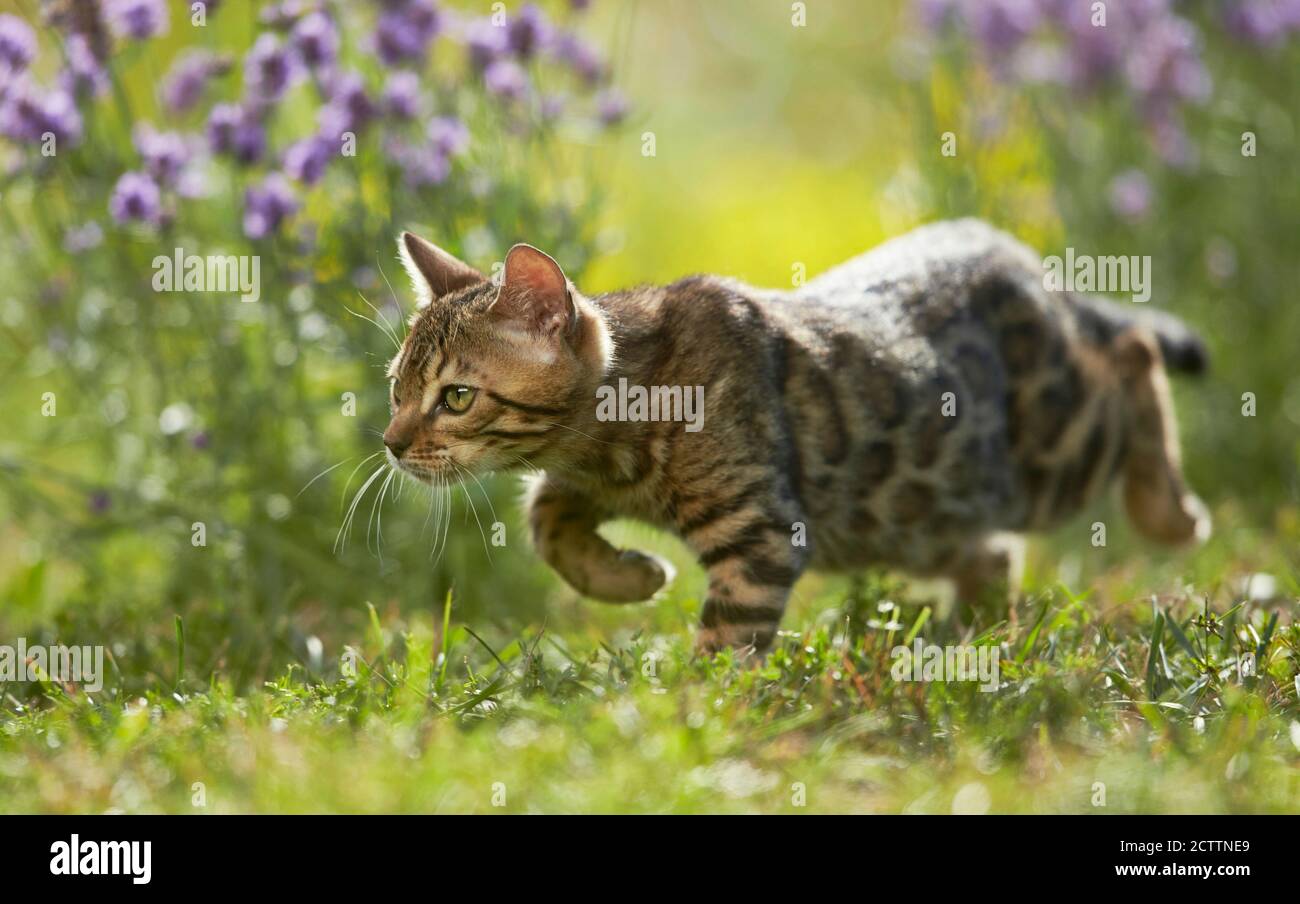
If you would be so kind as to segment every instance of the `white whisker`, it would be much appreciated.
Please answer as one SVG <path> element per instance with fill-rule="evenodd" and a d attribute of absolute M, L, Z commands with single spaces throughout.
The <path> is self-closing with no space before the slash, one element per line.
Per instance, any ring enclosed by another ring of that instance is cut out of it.
<path fill-rule="evenodd" d="M 377 251 L 376 256 L 377 268 L 389 289 L 392 298 L 400 313 L 401 308 L 396 293 L 383 268 Z M 402 323 L 404 335 L 409 333 L 409 326 L 399 318 L 399 323 Z"/>
<path fill-rule="evenodd" d="M 365 304 L 370 307 L 377 317 L 381 320 L 387 334 L 397 343 L 400 349 L 401 343 L 401 339 L 381 311 L 365 298 L 364 293 L 358 292 L 358 295 Z"/>
<path fill-rule="evenodd" d="M 341 501 L 340 510 L 342 510 L 346 504 L 347 495 L 352 481 L 360 470 L 377 456 L 382 454 L 382 451 L 377 451 L 365 457 L 353 470 L 345 483 L 345 486 L 341 495 Z"/>
<path fill-rule="evenodd" d="M 382 504 L 396 472 L 389 467 L 388 473 L 381 485 L 380 490 L 372 503 L 372 507 L 367 526 L 367 548 L 369 548 L 370 539 L 372 527 L 377 525 L 375 547 L 375 551 L 382 565 Z M 375 521 L 378 513 L 378 522 Z"/>
<path fill-rule="evenodd" d="M 358 505 L 367 490 L 384 471 L 388 467 L 386 462 L 378 467 L 359 489 L 348 510 L 335 541 L 335 553 L 341 552 L 346 546 L 346 536 L 350 529 L 350 525 Z"/>
<path fill-rule="evenodd" d="M 298 491 L 294 498 L 298 498 L 319 479 L 327 474 L 340 467 L 352 460 L 355 456 L 343 460 L 323 470 L 316 475 L 305 485 Z"/>
<path fill-rule="evenodd" d="M 344 310 L 356 317 L 372 324 L 382 332 L 392 342 L 399 351 L 402 345 L 391 332 L 387 330 L 377 322 L 371 318 L 362 314 L 344 306 Z"/>
<path fill-rule="evenodd" d="M 475 482 L 484 498 L 492 517 L 492 522 L 495 523 L 499 520 L 495 512 L 493 504 L 488 494 L 477 476 L 467 469 L 461 468 L 460 470 L 471 478 Z"/>
<path fill-rule="evenodd" d="M 461 485 L 477 526 L 480 532 L 481 539 L 488 559 L 491 560 L 491 555 L 481 521 L 477 512 L 477 508 L 467 487 L 462 480 Z M 453 464 L 459 474 L 468 474 L 469 472 L 461 466 Z"/>
<path fill-rule="evenodd" d="M 443 511 L 442 524 L 442 535 L 437 548 L 438 552 L 435 560 L 435 564 L 440 561 L 447 548 L 447 540 L 451 519 L 451 488 L 444 485 L 442 489 L 442 499 L 441 506 Z"/>

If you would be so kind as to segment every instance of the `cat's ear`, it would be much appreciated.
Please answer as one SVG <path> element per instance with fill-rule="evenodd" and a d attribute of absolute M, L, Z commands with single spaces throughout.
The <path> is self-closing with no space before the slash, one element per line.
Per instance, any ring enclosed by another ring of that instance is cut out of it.
<path fill-rule="evenodd" d="M 481 273 L 435 245 L 409 232 L 404 232 L 399 242 L 399 256 L 417 294 L 419 307 L 424 307 L 432 300 L 452 292 L 487 281 Z"/>
<path fill-rule="evenodd" d="M 533 332 L 551 335 L 566 333 L 575 321 L 576 313 L 565 275 L 557 262 L 542 251 L 526 244 L 517 244 L 507 254 L 501 288 L 489 311 L 501 320 Z"/>

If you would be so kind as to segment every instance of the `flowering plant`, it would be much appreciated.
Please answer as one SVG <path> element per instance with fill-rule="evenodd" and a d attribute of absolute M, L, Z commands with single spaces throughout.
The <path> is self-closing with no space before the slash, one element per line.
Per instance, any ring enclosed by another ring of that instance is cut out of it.
<path fill-rule="evenodd" d="M 469 119 L 477 119 L 486 145 L 504 135 L 527 142 L 565 122 L 614 125 L 627 111 L 618 91 L 607 87 L 607 68 L 594 49 L 570 26 L 550 21 L 533 3 L 478 19 L 428 0 L 380 0 L 369 7 L 313 0 L 289 0 L 261 7 L 258 35 L 240 59 L 193 45 L 175 54 L 159 86 L 158 96 L 139 106 L 124 92 L 112 61 L 126 57 L 128 67 L 173 28 L 164 0 L 68 0 L 49 15 L 64 63 L 45 85 L 31 71 L 40 50 L 32 25 L 11 14 L 0 15 L 0 134 L 9 140 L 7 171 L 39 170 L 38 159 L 80 149 L 97 155 L 106 150 L 98 135 L 87 137 L 85 119 L 113 113 L 132 128 L 133 150 L 115 181 L 105 207 L 115 224 L 159 228 L 184 215 L 185 200 L 201 201 L 215 192 L 213 168 L 223 164 L 244 185 L 242 231 L 250 239 L 267 238 L 302 208 L 302 196 L 336 169 L 355 181 L 367 174 L 367 167 L 338 165 L 376 151 L 383 168 L 404 184 L 400 197 L 426 204 L 438 196 L 420 191 L 448 184 L 455 170 L 476 184 L 481 195 L 509 188 L 501 173 L 482 166 L 490 154 L 464 162 L 472 147 Z M 211 0 L 195 4 L 192 22 L 174 24 L 192 33 L 194 41 L 235 11 Z M 463 60 L 436 72 L 430 61 L 458 51 Z M 541 90 L 543 70 L 555 82 L 555 90 Z M 46 176 L 66 175 L 65 169 L 46 166 Z M 158 128 L 151 119 L 166 120 L 172 128 Z"/>
<path fill-rule="evenodd" d="M 0 13 L 0 197 L 2 204 L 0 323 L 18 348 L 5 399 L 43 400 L 18 427 L 17 438 L 0 446 L 0 497 L 29 513 L 29 530 L 67 570 L 62 592 L 93 607 L 117 601 L 144 621 L 137 636 L 148 637 L 151 611 L 133 596 L 145 588 L 180 611 L 206 599 L 209 613 L 235 606 L 277 607 L 289 563 L 306 576 L 288 597 L 355 602 L 369 595 L 374 566 L 345 573 L 331 551 L 340 518 L 335 504 L 351 467 L 340 467 L 304 492 L 312 476 L 380 448 L 376 430 L 386 417 L 386 385 L 375 365 L 389 355 L 408 301 L 395 276 L 396 235 L 415 228 L 485 269 L 518 240 L 543 245 L 579 273 L 593 251 L 600 187 L 583 178 L 598 138 L 628 114 L 603 57 L 583 35 L 587 2 L 494 4 L 486 17 L 436 0 L 286 0 L 270 3 L 59 0 L 32 17 Z M 425 596 L 430 583 L 426 564 L 399 579 L 389 592 Z M 104 582 L 124 546 L 134 546 L 135 580 Z M 234 600 L 225 594 L 233 570 L 254 575 L 255 594 Z M 451 570 L 464 550 L 453 546 L 441 566 Z M 190 553 L 211 546 L 216 558 Z"/>

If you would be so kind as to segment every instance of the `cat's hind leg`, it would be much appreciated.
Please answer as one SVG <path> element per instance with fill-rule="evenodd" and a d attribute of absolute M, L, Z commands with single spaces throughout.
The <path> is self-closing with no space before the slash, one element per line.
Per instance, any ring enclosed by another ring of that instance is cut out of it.
<path fill-rule="evenodd" d="M 542 476 L 534 481 L 528 491 L 526 505 L 533 542 L 539 554 L 569 585 L 582 594 L 604 602 L 627 603 L 647 600 L 673 578 L 673 568 L 666 560 L 633 550 L 619 550 L 596 532 L 604 516 L 589 499 Z"/>
<path fill-rule="evenodd" d="M 1179 440 L 1167 375 L 1156 338 L 1144 327 L 1132 327 L 1115 338 L 1114 349 L 1129 409 L 1127 449 L 1124 464 L 1124 499 L 1129 517 L 1142 534 L 1156 541 L 1175 545 L 1207 540 L 1211 531 L 1211 520 L 1205 505 L 1188 487 L 1182 472 Z"/>

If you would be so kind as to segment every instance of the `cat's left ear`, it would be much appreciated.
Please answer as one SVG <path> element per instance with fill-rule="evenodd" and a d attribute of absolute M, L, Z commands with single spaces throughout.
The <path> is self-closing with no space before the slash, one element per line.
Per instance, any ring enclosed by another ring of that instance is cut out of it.
<path fill-rule="evenodd" d="M 399 242 L 399 255 L 418 297 L 417 307 L 425 307 L 432 300 L 454 291 L 484 282 L 486 278 L 478 271 L 437 246 L 409 232 L 404 232 Z"/>
<path fill-rule="evenodd" d="M 542 251 L 526 244 L 517 244 L 507 254 L 501 288 L 489 311 L 497 318 L 519 326 L 531 332 L 549 335 L 563 335 L 576 320 L 576 311 L 565 275 L 557 262 Z"/>

